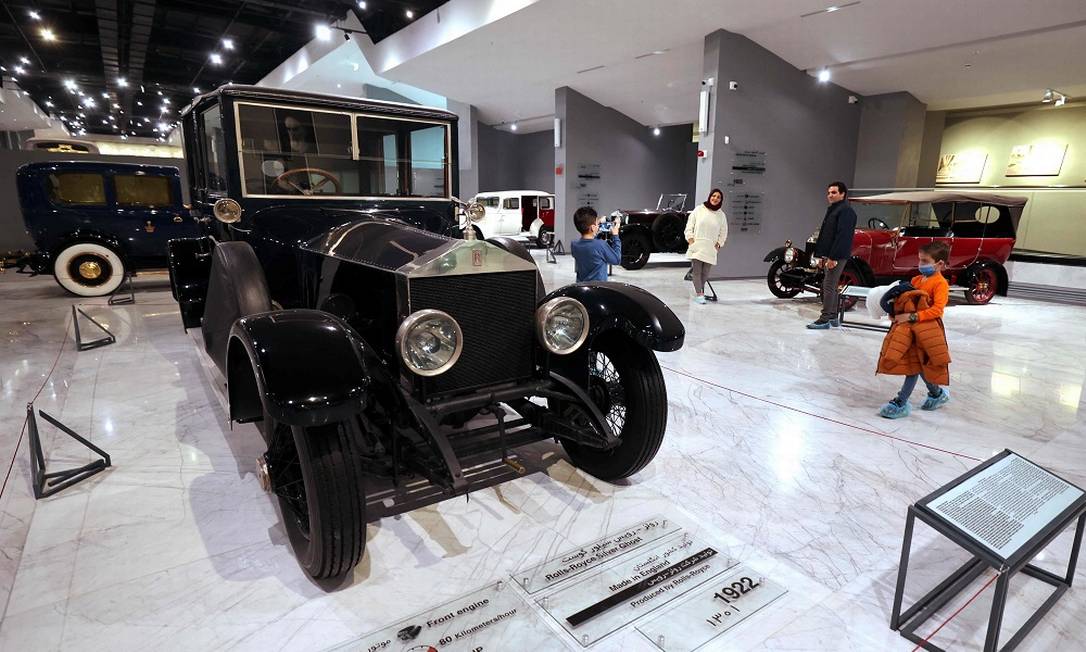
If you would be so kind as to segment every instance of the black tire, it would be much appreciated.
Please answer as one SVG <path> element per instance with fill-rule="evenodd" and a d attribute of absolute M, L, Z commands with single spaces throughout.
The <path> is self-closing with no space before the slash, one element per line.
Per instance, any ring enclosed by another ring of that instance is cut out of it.
<path fill-rule="evenodd" d="M 554 242 L 554 235 L 553 228 L 548 226 L 541 226 L 537 238 L 537 246 L 544 248 L 550 248 Z"/>
<path fill-rule="evenodd" d="M 686 242 L 685 231 L 687 219 L 682 215 L 672 212 L 668 212 L 660 215 L 654 220 L 651 227 L 654 245 L 657 251 L 664 252 L 672 252 L 681 251 Z"/>
<path fill-rule="evenodd" d="M 271 299 L 263 269 L 251 246 L 243 242 L 226 242 L 214 246 L 203 318 L 201 325 L 206 350 L 222 372 L 226 370 L 225 362 L 230 330 L 236 320 L 249 315 L 270 311 L 272 307 Z"/>
<path fill-rule="evenodd" d="M 767 284 L 772 294 L 779 298 L 793 298 L 802 292 L 803 288 L 788 288 L 782 285 L 779 277 L 781 272 L 787 265 L 783 260 L 778 258 L 771 265 L 767 274 Z"/>
<path fill-rule="evenodd" d="M 643 469 L 656 455 L 663 440 L 666 428 L 668 409 L 665 382 L 653 350 L 638 345 L 620 331 L 611 331 L 597 336 L 590 353 L 590 382 L 589 393 L 622 443 L 612 450 L 595 449 L 564 440 L 562 444 L 574 465 L 601 480 L 612 481 L 628 477 Z M 565 409 L 573 411 L 575 420 L 583 425 L 588 422 L 579 408 L 571 406 Z"/>
<path fill-rule="evenodd" d="M 265 423 L 271 444 L 266 455 L 273 490 L 279 501 L 282 519 L 299 564 L 312 579 L 338 578 L 349 574 L 364 554 L 366 542 L 366 501 L 362 460 L 355 447 L 355 431 L 352 422 L 341 422 L 315 427 L 291 426 L 277 422 L 265 413 Z"/>
<path fill-rule="evenodd" d="M 650 241 L 645 235 L 638 233 L 634 233 L 627 236 L 622 236 L 621 240 L 622 244 L 622 259 L 621 263 L 622 267 L 628 270 L 637 270 L 643 268 L 647 263 L 652 250 Z"/>

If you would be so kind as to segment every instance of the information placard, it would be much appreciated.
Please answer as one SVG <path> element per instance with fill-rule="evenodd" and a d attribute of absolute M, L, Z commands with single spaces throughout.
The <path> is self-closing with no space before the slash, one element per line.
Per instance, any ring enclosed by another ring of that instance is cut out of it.
<path fill-rule="evenodd" d="M 337 651 L 368 652 L 501 652 L 516 650 L 545 652 L 564 648 L 553 632 L 507 582 L 497 582 L 372 633 L 332 648 Z"/>
<path fill-rule="evenodd" d="M 669 535 L 677 533 L 681 528 L 675 521 L 658 516 L 654 516 L 584 545 L 569 549 L 541 564 L 516 572 L 511 576 L 531 595 L 588 571 L 599 567 L 624 553 L 632 551 Z"/>
<path fill-rule="evenodd" d="M 1009 558 L 1060 514 L 1083 496 L 1081 490 L 1020 456 L 1011 453 L 980 472 L 968 478 L 930 502 L 927 507 L 948 523 L 956 527 L 978 543 L 1005 559 Z"/>
<path fill-rule="evenodd" d="M 681 533 L 622 556 L 620 560 L 597 573 L 567 584 L 553 593 L 537 599 L 538 603 L 583 646 L 588 646 L 633 621 L 665 605 L 738 564 L 705 540 Z"/>
<path fill-rule="evenodd" d="M 787 593 L 786 589 L 752 569 L 741 567 L 706 583 L 690 595 L 661 610 L 660 614 L 636 628 L 663 652 L 694 652 Z"/>

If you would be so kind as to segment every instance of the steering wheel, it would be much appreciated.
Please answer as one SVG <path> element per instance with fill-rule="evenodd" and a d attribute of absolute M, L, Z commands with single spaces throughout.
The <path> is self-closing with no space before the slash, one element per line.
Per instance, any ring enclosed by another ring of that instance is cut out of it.
<path fill-rule="evenodd" d="M 338 178 L 332 173 L 324 169 L 307 167 L 286 170 L 275 179 L 274 184 L 279 187 L 285 189 L 292 188 L 301 194 L 307 196 L 312 195 L 318 190 L 330 181 L 333 183 L 336 194 L 342 194 L 342 185 Z M 316 174 L 324 178 L 308 189 L 300 186 L 288 178 L 288 177 L 301 174 Z"/>
<path fill-rule="evenodd" d="M 879 218 L 873 217 L 868 220 L 868 227 L 872 229 L 890 230 L 889 226 L 886 222 Z"/>

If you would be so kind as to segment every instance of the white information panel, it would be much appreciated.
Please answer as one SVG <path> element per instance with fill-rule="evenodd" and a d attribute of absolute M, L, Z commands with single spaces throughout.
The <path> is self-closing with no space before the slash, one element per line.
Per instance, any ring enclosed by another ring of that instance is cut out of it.
<path fill-rule="evenodd" d="M 786 594 L 787 590 L 752 569 L 740 567 L 708 582 L 685 598 L 661 610 L 659 615 L 637 626 L 638 630 L 663 652 L 692 652 L 700 649 L 714 639 L 769 604 Z"/>
<path fill-rule="evenodd" d="M 1010 454 L 930 502 L 928 507 L 947 521 L 967 533 L 976 541 L 1005 559 L 1010 557 L 1054 519 L 1083 495 L 1081 490 L 1015 454 Z"/>
<path fill-rule="evenodd" d="M 596 573 L 568 584 L 550 594 L 536 600 L 581 646 L 588 646 L 633 621 L 659 608 L 698 586 L 723 573 L 737 564 L 706 541 L 683 532 L 624 555 L 618 562 Z"/>
<path fill-rule="evenodd" d="M 360 638 L 331 649 L 356 652 L 466 652 L 551 651 L 564 648 L 550 628 L 537 615 L 534 609 L 521 598 L 512 586 L 504 582 L 497 582 Z"/>
<path fill-rule="evenodd" d="M 673 521 L 659 516 L 654 516 L 592 542 L 568 550 L 539 565 L 516 572 L 513 577 L 530 595 L 568 579 L 598 567 L 626 553 L 679 531 L 681 527 Z"/>

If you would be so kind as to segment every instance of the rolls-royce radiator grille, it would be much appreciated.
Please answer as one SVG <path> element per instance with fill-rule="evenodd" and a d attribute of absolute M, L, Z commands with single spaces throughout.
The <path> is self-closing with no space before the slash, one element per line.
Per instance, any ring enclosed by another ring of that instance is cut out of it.
<path fill-rule="evenodd" d="M 460 324 L 464 337 L 464 349 L 456 365 L 449 371 L 426 381 L 429 391 L 439 393 L 473 388 L 528 377 L 532 372 L 534 343 L 534 320 L 536 284 L 535 272 L 520 271 L 409 279 L 410 307 L 412 312 L 424 309 L 439 309 L 449 314 Z"/>

